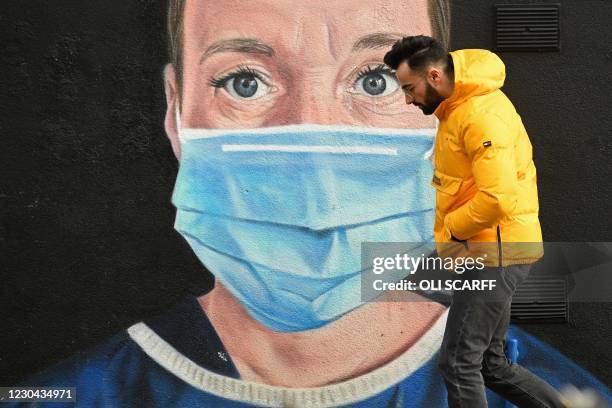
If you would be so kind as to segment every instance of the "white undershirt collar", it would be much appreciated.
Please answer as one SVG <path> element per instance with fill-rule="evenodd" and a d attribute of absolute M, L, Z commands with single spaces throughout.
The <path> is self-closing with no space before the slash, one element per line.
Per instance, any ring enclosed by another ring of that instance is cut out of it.
<path fill-rule="evenodd" d="M 374 396 L 405 379 L 431 359 L 440 348 L 448 312 L 447 308 L 416 343 L 396 359 L 373 371 L 349 380 L 327 386 L 307 388 L 289 388 L 244 381 L 217 374 L 198 365 L 177 350 L 162 338 L 145 323 L 137 323 L 127 330 L 130 336 L 146 354 L 172 374 L 199 390 L 230 400 L 257 405 L 279 407 L 293 406 L 322 408 L 354 403 Z"/>

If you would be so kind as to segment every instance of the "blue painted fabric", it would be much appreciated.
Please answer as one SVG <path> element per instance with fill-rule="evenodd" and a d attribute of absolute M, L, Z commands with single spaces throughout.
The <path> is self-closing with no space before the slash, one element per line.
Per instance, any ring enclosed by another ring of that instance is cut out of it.
<path fill-rule="evenodd" d="M 186 383 L 162 367 L 148 356 L 130 337 L 127 332 L 123 332 L 94 349 L 77 355 L 27 380 L 22 386 L 49 386 L 76 387 L 77 403 L 41 403 L 41 407 L 174 407 L 245 407 L 250 405 L 225 399 L 200 390 Z M 157 334 L 181 353 L 202 367 L 218 374 L 239 379 L 238 373 L 212 326 L 195 298 L 190 298 L 159 318 L 144 322 Z M 579 388 L 592 387 L 612 402 L 611 390 L 582 368 L 553 348 L 511 324 L 508 335 L 517 340 L 520 353 L 519 363 L 558 388 L 570 382 Z M 441 408 L 447 406 L 445 386 L 436 366 L 437 352 L 431 359 L 405 379 L 373 397 L 351 405 L 355 407 L 412 407 Z M 487 395 L 490 407 L 505 407 L 505 401 L 487 389 Z"/>

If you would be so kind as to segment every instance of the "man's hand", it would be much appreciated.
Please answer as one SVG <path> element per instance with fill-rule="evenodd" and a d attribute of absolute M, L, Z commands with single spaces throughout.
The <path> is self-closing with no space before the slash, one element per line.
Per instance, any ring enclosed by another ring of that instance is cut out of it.
<path fill-rule="evenodd" d="M 465 246 L 466 249 L 468 249 L 468 241 L 466 240 L 461 240 L 455 237 L 451 231 L 451 241 L 453 241 L 461 243 Z"/>

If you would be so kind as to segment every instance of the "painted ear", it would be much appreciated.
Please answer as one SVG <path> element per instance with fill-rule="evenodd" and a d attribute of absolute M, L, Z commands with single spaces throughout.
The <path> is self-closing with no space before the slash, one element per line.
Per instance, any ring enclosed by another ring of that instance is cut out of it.
<path fill-rule="evenodd" d="M 172 64 L 167 64 L 164 69 L 164 84 L 167 107 L 164 124 L 167 136 L 170 141 L 172 148 L 176 158 L 180 160 L 180 141 L 178 135 L 178 129 L 177 116 L 180 115 L 179 103 L 178 84 L 176 78 L 176 73 Z"/>

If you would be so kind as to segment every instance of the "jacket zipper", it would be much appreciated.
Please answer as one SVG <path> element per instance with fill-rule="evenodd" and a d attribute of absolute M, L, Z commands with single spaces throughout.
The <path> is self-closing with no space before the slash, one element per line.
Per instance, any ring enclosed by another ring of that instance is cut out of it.
<path fill-rule="evenodd" d="M 497 235 L 498 251 L 499 267 L 502 267 L 502 253 L 501 238 L 501 234 L 500 227 L 498 224 L 497 229 Z"/>

